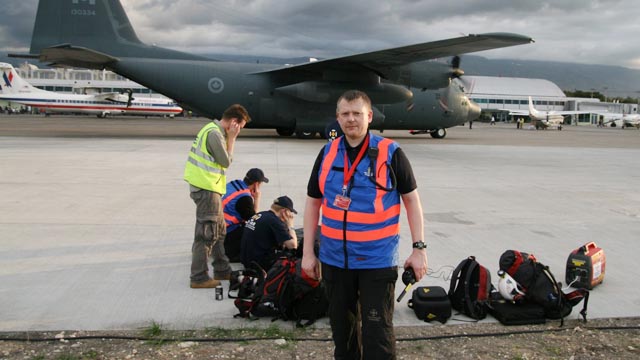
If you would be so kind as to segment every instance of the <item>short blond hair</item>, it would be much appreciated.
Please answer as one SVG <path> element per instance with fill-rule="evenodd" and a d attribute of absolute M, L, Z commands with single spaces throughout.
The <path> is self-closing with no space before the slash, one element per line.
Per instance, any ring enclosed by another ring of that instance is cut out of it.
<path fill-rule="evenodd" d="M 347 102 L 351 102 L 357 99 L 362 99 L 369 108 L 370 109 L 372 109 L 372 104 L 371 100 L 367 94 L 365 92 L 358 90 L 352 89 L 354 90 L 348 90 L 341 95 L 338 99 L 336 103 L 336 111 L 338 111 L 338 106 L 341 101 L 344 100 Z"/>

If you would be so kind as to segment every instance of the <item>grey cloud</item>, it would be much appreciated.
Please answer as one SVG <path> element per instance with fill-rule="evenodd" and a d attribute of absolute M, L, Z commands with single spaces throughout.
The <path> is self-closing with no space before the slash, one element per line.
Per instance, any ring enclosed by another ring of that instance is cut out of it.
<path fill-rule="evenodd" d="M 534 37 L 536 44 L 482 52 L 483 56 L 498 58 L 521 58 L 640 66 L 640 52 L 634 45 L 639 28 L 635 0 L 574 0 L 552 1 L 509 0 L 481 1 L 403 0 L 386 2 L 355 0 L 350 1 L 334 0 L 121 0 L 140 38 L 146 42 L 184 51 L 247 54 L 282 57 L 301 56 L 329 57 L 460 36 L 462 34 L 492 32 L 514 32 Z M 0 36 L 4 46 L 29 46 L 37 0 L 5 0 L 5 7 L 11 13 L 0 26 Z"/>

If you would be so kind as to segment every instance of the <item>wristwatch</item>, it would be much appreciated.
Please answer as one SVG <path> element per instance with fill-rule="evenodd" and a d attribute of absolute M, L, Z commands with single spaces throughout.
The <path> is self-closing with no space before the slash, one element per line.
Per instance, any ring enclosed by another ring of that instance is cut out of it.
<path fill-rule="evenodd" d="M 425 242 L 421 241 L 416 241 L 418 242 L 413 242 L 412 247 L 416 249 L 421 249 L 419 250 L 425 249 L 427 248 L 427 244 Z"/>

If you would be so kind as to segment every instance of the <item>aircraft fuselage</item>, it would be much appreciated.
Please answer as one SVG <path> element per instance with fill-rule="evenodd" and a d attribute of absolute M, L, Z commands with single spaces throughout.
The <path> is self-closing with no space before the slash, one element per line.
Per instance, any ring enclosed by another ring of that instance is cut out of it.
<path fill-rule="evenodd" d="M 154 59 L 144 58 L 121 58 L 108 68 L 132 80 L 164 94 L 180 103 L 184 103 L 206 117 L 217 117 L 232 103 L 242 103 L 252 115 L 253 120 L 248 127 L 255 128 L 270 128 L 311 131 L 322 131 L 326 125 L 335 118 L 335 101 L 342 92 L 354 88 L 367 92 L 377 110 L 371 128 L 380 130 L 389 129 L 429 129 L 446 128 L 466 122 L 469 114 L 469 102 L 454 81 L 447 87 L 436 90 L 423 90 L 384 82 L 379 79 L 369 79 L 362 81 L 314 81 L 290 83 L 286 79 L 278 79 L 260 72 L 276 68 L 274 65 L 209 61 Z"/>

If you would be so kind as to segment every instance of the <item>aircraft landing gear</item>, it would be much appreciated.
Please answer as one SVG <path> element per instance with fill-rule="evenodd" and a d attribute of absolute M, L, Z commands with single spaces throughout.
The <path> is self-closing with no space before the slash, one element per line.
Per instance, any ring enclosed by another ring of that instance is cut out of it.
<path fill-rule="evenodd" d="M 278 135 L 285 137 L 288 137 L 294 134 L 294 129 L 288 128 L 276 128 L 276 133 L 277 131 Z"/>
<path fill-rule="evenodd" d="M 296 130 L 296 137 L 300 139 L 311 139 L 315 137 L 317 132 L 313 131 L 302 130 L 298 129 L 300 130 Z"/>
<path fill-rule="evenodd" d="M 430 132 L 431 137 L 437 139 L 441 139 L 445 137 L 446 135 L 446 129 L 442 128 L 440 128 Z"/>

